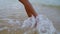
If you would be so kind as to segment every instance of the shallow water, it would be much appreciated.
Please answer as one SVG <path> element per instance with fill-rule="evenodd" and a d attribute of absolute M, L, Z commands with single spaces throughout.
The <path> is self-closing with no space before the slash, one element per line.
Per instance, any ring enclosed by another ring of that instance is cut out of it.
<path fill-rule="evenodd" d="M 5 18 L 14 19 L 21 21 L 22 24 L 24 20 L 28 18 L 24 8 L 23 6 L 21 3 L 19 4 L 18 0 L 5 0 L 5 1 L 4 0 L 0 0 L 0 22 L 1 23 L 0 26 L 1 28 L 3 28 L 4 30 L 0 31 L 0 34 L 13 34 L 14 33 L 14 34 L 21 34 L 23 30 L 20 30 L 19 29 L 16 31 L 13 30 L 13 31 L 9 32 L 8 31 L 7 28 L 4 29 L 3 27 L 5 27 L 5 25 L 7 26 L 8 24 L 7 24 L 8 19 L 5 19 Z M 39 14 L 43 14 L 46 15 L 53 22 L 55 28 L 57 29 L 58 32 L 60 32 L 60 8 L 59 8 L 60 7 L 60 2 L 59 2 L 60 0 L 57 0 L 55 1 L 55 0 L 53 0 L 51 1 L 51 0 L 49 0 L 50 1 L 48 4 L 46 3 L 47 2 L 47 0 L 46 1 L 41 0 L 42 2 L 40 2 L 40 0 L 37 0 L 38 1 L 30 0 L 31 3 L 31 2 L 35 10 L 36 10 L 37 13 Z M 8 26 L 9 28 L 10 26 Z M 43 3 L 43 2 L 45 2 Z M 54 3 L 53 3 L 54 2 Z M 45 4 L 44 3 L 45 3 Z M 3 18 L 4 18 L 4 19 Z M 37 32 L 36 33 L 37 33 Z"/>

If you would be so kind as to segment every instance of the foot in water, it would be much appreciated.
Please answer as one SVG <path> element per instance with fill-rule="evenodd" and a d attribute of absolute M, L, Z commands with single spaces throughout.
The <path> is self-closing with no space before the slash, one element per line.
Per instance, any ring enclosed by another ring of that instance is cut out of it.
<path fill-rule="evenodd" d="M 30 32 L 32 28 L 32 31 L 36 31 L 37 30 L 39 34 L 54 34 L 56 30 L 53 25 L 51 21 L 49 19 L 42 15 L 38 15 L 35 19 L 33 15 L 31 18 L 29 18 L 26 20 L 25 21 L 23 24 L 26 29 L 25 33 L 27 34 L 28 33 L 33 33 L 31 32 Z"/>

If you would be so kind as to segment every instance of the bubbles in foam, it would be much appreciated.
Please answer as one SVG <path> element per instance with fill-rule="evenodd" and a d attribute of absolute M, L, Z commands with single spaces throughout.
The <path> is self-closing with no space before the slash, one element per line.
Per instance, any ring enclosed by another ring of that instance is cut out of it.
<path fill-rule="evenodd" d="M 21 25 L 20 21 L 19 20 L 9 19 L 8 23 L 10 24 Z"/>
<path fill-rule="evenodd" d="M 21 23 L 20 22 L 20 21 L 12 19 L 9 19 L 8 23 L 12 26 L 13 26 L 14 30 L 16 28 L 20 28 Z"/>
<path fill-rule="evenodd" d="M 42 15 L 39 15 L 36 20 L 38 21 L 37 27 L 37 31 L 38 30 L 40 34 L 54 34 L 56 30 L 53 25 L 51 21 L 49 19 Z"/>
<path fill-rule="evenodd" d="M 4 20 L 8 20 L 8 24 L 10 24 L 6 26 L 10 26 L 6 28 L 6 27 L 0 29 L 0 30 L 4 29 L 8 29 L 9 34 L 11 31 L 17 31 L 17 29 L 21 29 L 20 28 L 24 30 L 24 34 L 28 34 L 29 33 L 30 34 L 31 32 L 31 34 L 35 32 L 36 31 L 40 34 L 54 34 L 56 30 L 54 27 L 52 22 L 46 17 L 42 15 L 38 15 L 35 19 L 34 16 L 30 17 L 31 18 L 26 19 L 22 25 L 22 27 L 20 21 L 15 19 L 10 19 L 6 18 L 8 19 L 5 18 Z M 35 28 L 34 27 L 37 22 L 37 24 Z"/>
<path fill-rule="evenodd" d="M 35 23 L 35 19 L 33 15 L 32 17 L 31 17 L 24 21 L 24 24 L 23 22 L 22 28 L 25 27 L 34 27 Z"/>
<path fill-rule="evenodd" d="M 26 31 L 25 34 L 29 33 L 31 30 L 29 30 L 32 29 L 32 30 L 31 34 L 32 33 L 36 22 L 37 22 L 37 26 L 36 26 L 35 30 L 37 30 L 39 34 L 54 34 L 56 30 L 53 25 L 51 21 L 46 17 L 42 15 L 38 15 L 37 18 L 32 17 L 26 20 L 25 24 L 22 24 L 26 26 L 24 27 L 30 28 L 30 29 Z M 31 27 L 33 24 L 33 27 L 31 29 Z M 27 23 L 28 23 L 28 24 L 27 25 Z M 30 27 L 29 26 L 30 24 Z M 27 26 L 28 26 L 29 27 L 27 27 Z"/>

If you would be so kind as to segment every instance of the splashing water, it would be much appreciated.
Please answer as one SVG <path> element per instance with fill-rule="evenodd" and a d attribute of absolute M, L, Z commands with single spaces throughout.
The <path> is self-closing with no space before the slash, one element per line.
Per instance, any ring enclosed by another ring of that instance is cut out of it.
<path fill-rule="evenodd" d="M 49 19 L 42 15 L 39 15 L 37 18 L 37 23 L 38 21 L 37 28 L 40 34 L 54 34 L 55 33 L 55 29 L 52 23 Z"/>
<path fill-rule="evenodd" d="M 37 30 L 39 34 L 55 34 L 56 30 L 53 25 L 51 21 L 49 19 L 42 15 L 38 15 L 36 19 L 34 17 L 27 19 L 24 23 L 25 27 L 27 27 L 28 25 L 29 31 L 28 28 L 24 34 L 27 34 L 32 33 Z M 35 29 L 34 26 L 34 25 L 37 21 L 37 25 Z M 33 26 L 31 29 L 32 24 Z M 32 21 L 31 22 L 31 20 L 32 20 Z"/>
<path fill-rule="evenodd" d="M 23 30 L 23 34 L 51 34 L 55 34 L 56 30 L 54 27 L 52 23 L 49 19 L 42 15 L 38 15 L 35 19 L 34 16 L 31 17 L 24 21 L 25 22 L 21 24 L 19 20 L 12 19 L 8 19 L 8 23 L 7 21 L 8 25 L 6 27 L 2 28 L 0 28 L 0 30 L 5 29 L 9 30 L 8 31 L 8 34 L 11 34 L 9 33 L 14 34 L 15 31 L 19 31 L 17 30 L 19 29 Z M 36 23 L 37 23 L 36 27 L 34 27 Z M 12 31 L 13 31 L 13 32 L 12 33 Z M 36 33 L 36 32 L 37 32 L 38 33 Z"/>

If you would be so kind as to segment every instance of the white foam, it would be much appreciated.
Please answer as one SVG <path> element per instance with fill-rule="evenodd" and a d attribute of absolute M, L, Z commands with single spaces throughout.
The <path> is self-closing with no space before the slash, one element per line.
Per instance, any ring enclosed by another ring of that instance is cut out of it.
<path fill-rule="evenodd" d="M 56 30 L 53 25 L 53 24 L 49 19 L 42 15 L 40 15 L 37 17 L 38 25 L 37 23 L 37 28 L 40 34 L 54 34 Z"/>
<path fill-rule="evenodd" d="M 36 19 L 34 18 L 33 20 L 33 17 L 26 20 L 24 21 L 26 21 L 25 24 L 22 24 L 27 26 L 24 27 L 31 28 L 31 27 L 28 27 L 33 25 L 34 27 L 35 25 L 36 21 L 37 22 L 37 26 L 36 29 L 38 30 L 39 34 L 54 34 L 56 30 L 53 25 L 53 24 L 49 19 L 42 15 L 38 15 Z M 24 33 L 26 34 L 31 31 L 29 30 Z M 34 28 L 33 26 L 32 29 L 33 27 L 32 31 Z M 33 22 L 34 20 L 35 22 Z M 32 21 L 31 22 L 31 20 L 32 20 Z M 28 23 L 29 24 L 27 24 L 27 23 Z"/>
<path fill-rule="evenodd" d="M 10 27 L 12 28 L 8 27 L 8 31 L 14 30 L 15 31 L 19 28 L 26 29 L 24 33 L 26 33 L 26 34 L 32 31 L 33 33 L 36 29 L 37 30 L 39 34 L 54 34 L 56 30 L 54 27 L 52 22 L 46 17 L 42 15 L 38 15 L 35 19 L 34 16 L 30 17 L 31 18 L 26 19 L 22 25 L 23 26 L 20 26 L 21 24 L 19 20 L 13 19 L 8 19 L 8 24 L 9 24 L 11 24 L 9 25 L 13 27 Z M 36 28 L 34 28 L 36 21 L 37 23 L 37 24 Z M 1 28 L 0 30 L 7 29 L 5 28 Z M 6 25 L 8 26 L 10 26 L 8 25 Z M 31 29 L 31 30 L 30 31 L 30 29 Z"/>
<path fill-rule="evenodd" d="M 21 26 L 24 27 L 34 27 L 35 23 L 35 19 L 33 15 L 32 17 L 31 17 L 24 21 L 23 25 Z"/>

